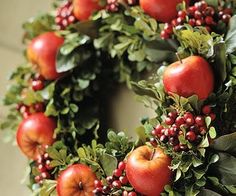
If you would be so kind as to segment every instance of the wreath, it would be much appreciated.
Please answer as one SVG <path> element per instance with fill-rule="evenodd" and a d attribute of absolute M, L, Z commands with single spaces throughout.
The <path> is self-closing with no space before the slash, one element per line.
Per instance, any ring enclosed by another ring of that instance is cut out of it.
<path fill-rule="evenodd" d="M 203 1 L 177 0 L 168 1 L 160 0 L 77 0 L 69 1 L 54 0 L 52 12 L 32 18 L 23 24 L 24 32 L 23 40 L 26 45 L 25 62 L 17 68 L 10 78 L 11 84 L 4 98 L 4 104 L 9 106 L 9 113 L 1 124 L 1 129 L 5 129 L 6 140 L 10 141 L 16 137 L 19 148 L 29 159 L 28 169 L 29 185 L 33 195 L 51 196 L 98 195 L 147 196 L 170 195 L 202 195 L 206 196 L 221 195 L 236 195 L 236 49 L 236 0 L 207 0 Z M 136 130 L 137 140 L 130 138 L 123 132 L 117 132 L 108 127 L 109 111 L 108 102 L 120 83 L 126 84 L 128 88 L 135 92 L 138 98 L 147 107 L 155 110 L 155 117 L 142 118 Z"/>

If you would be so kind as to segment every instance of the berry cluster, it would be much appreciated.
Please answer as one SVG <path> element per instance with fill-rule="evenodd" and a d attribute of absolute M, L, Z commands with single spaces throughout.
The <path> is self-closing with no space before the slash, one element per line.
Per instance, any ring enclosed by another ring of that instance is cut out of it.
<path fill-rule="evenodd" d="M 31 86 L 34 91 L 38 91 L 43 89 L 44 88 L 44 84 L 45 78 L 44 80 L 43 76 L 35 74 L 37 75 L 32 79 L 31 84 Z"/>
<path fill-rule="evenodd" d="M 127 164 L 123 161 L 119 163 L 117 169 L 116 168 L 113 172 L 113 175 L 106 178 L 106 182 L 104 184 L 103 182 L 99 180 L 95 180 L 94 184 L 95 186 L 95 188 L 93 192 L 96 196 L 112 195 L 112 193 L 116 192 L 120 190 L 121 190 L 120 195 L 125 196 L 136 196 L 139 194 L 134 191 L 128 191 L 121 187 L 124 186 L 129 186 L 129 184 L 128 180 L 126 176 L 125 169 L 126 165 Z"/>
<path fill-rule="evenodd" d="M 37 170 L 39 173 L 39 175 L 35 176 L 34 180 L 35 180 L 36 183 L 41 184 L 43 183 L 43 180 L 47 179 L 51 179 L 51 175 L 50 173 L 52 169 L 51 165 L 50 167 L 51 160 L 48 154 L 49 153 L 44 153 L 44 154 L 39 156 L 36 161 L 36 164 Z M 47 148 L 47 147 L 48 146 L 44 147 Z"/>
<path fill-rule="evenodd" d="M 164 39 L 168 39 L 173 33 L 173 28 L 178 27 L 176 26 L 182 25 L 186 23 L 192 26 L 192 27 L 199 26 L 205 26 L 209 33 L 213 31 L 217 32 L 217 27 L 218 25 L 223 23 L 227 25 L 230 19 L 232 14 L 232 10 L 228 8 L 227 9 L 219 8 L 220 11 L 215 10 L 215 8 L 211 6 L 210 6 L 204 1 L 199 1 L 201 2 L 197 2 L 192 6 L 188 7 L 187 10 L 182 10 L 178 11 L 178 13 L 177 18 L 173 19 L 170 23 L 165 23 L 164 28 L 161 32 L 161 38 Z"/>
<path fill-rule="evenodd" d="M 22 103 L 19 103 L 17 106 L 17 110 L 19 111 L 23 118 L 26 118 L 32 114 L 32 113 L 43 112 L 45 111 L 45 106 L 43 102 L 39 102 L 32 104 L 29 106 Z"/>
<path fill-rule="evenodd" d="M 71 24 L 77 21 L 76 20 L 76 19 L 73 13 L 73 8 L 72 3 L 73 2 L 69 1 L 67 2 L 57 9 L 56 14 L 55 22 L 59 27 L 60 30 L 63 30 L 64 29 Z"/>
<path fill-rule="evenodd" d="M 23 103 L 18 103 L 16 107 L 17 111 L 21 114 L 23 118 L 26 118 L 32 114 L 32 113 L 43 112 L 45 111 L 45 104 L 42 102 L 36 102 L 36 103 L 29 105 L 27 105 Z M 40 75 L 36 74 L 34 78 L 31 80 L 30 81 L 31 89 L 32 87 L 33 91 L 38 91 L 43 89 L 44 87 L 44 83 L 45 79 Z M 23 89 L 21 93 L 21 96 L 24 97 L 27 92 L 27 89 Z"/>
<path fill-rule="evenodd" d="M 209 116 L 210 117 L 211 117 L 212 122 L 216 117 L 216 116 L 212 111 L 210 106 L 209 105 L 205 105 L 202 109 L 202 115 L 198 115 L 196 116 L 190 112 L 186 112 L 183 114 L 179 114 L 176 110 L 168 113 L 168 114 L 163 125 L 159 125 L 152 131 L 152 135 L 155 137 L 150 140 L 150 141 L 152 145 L 156 145 L 155 141 L 157 139 L 161 142 L 168 144 L 173 147 L 173 150 L 177 152 L 180 151 L 184 151 L 188 150 L 188 146 L 186 144 L 182 144 L 179 140 L 179 136 L 184 136 L 187 141 L 194 145 L 198 144 L 202 141 L 202 137 L 206 135 L 208 128 L 206 127 L 205 118 Z"/>
<path fill-rule="evenodd" d="M 119 9 L 119 4 L 120 6 L 119 0 L 107 0 L 106 10 L 110 12 L 117 12 Z M 137 0 L 126 0 L 126 3 L 129 5 L 135 5 L 137 4 Z"/>

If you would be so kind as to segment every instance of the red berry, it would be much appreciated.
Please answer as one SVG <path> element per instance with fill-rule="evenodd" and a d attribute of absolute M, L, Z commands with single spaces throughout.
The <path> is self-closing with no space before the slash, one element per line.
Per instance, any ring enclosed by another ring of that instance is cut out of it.
<path fill-rule="evenodd" d="M 196 26 L 202 26 L 204 24 L 204 20 L 201 19 L 197 19 L 196 22 Z"/>
<path fill-rule="evenodd" d="M 106 176 L 106 180 L 109 185 L 112 184 L 113 180 L 113 177 L 112 176 L 108 176 L 107 178 Z"/>
<path fill-rule="evenodd" d="M 174 146 L 178 144 L 179 143 L 178 139 L 174 137 L 170 137 L 169 140 L 169 144 L 172 146 Z"/>
<path fill-rule="evenodd" d="M 177 134 L 177 128 L 172 127 L 168 129 L 168 135 L 171 136 L 176 136 Z"/>
<path fill-rule="evenodd" d="M 192 18 L 191 20 L 190 18 L 188 23 L 193 27 L 196 25 L 196 20 Z"/>
<path fill-rule="evenodd" d="M 175 146 L 173 147 L 175 148 L 173 148 L 175 152 L 179 152 L 181 149 L 180 150 L 180 145 L 179 144 Z"/>
<path fill-rule="evenodd" d="M 34 91 L 38 91 L 43 89 L 44 88 L 44 84 L 43 81 L 39 80 L 33 80 L 32 83 L 32 88 Z"/>
<path fill-rule="evenodd" d="M 36 103 L 33 105 L 33 107 L 36 113 L 37 112 L 44 112 L 45 110 L 44 106 L 45 108 L 44 103 L 40 102 Z"/>
<path fill-rule="evenodd" d="M 172 26 L 175 27 L 179 25 L 178 21 L 176 20 L 178 19 L 173 19 L 171 22 Z"/>
<path fill-rule="evenodd" d="M 178 115 L 176 111 L 173 111 L 168 113 L 168 117 L 173 118 L 171 119 L 176 119 L 177 115 Z"/>
<path fill-rule="evenodd" d="M 197 9 L 195 6 L 192 6 L 187 9 L 187 13 L 190 15 L 194 15 L 194 14 Z"/>
<path fill-rule="evenodd" d="M 120 177 L 122 174 L 122 170 L 118 169 L 116 169 L 113 171 L 113 175 L 117 177 Z"/>
<path fill-rule="evenodd" d="M 101 180 L 95 180 L 94 183 L 95 188 L 99 188 L 103 186 Z"/>
<path fill-rule="evenodd" d="M 197 19 L 202 19 L 202 13 L 201 12 L 197 10 L 197 11 L 194 12 L 194 18 Z"/>
<path fill-rule="evenodd" d="M 117 189 L 120 189 L 121 187 L 121 182 L 118 180 L 116 180 L 112 182 L 112 186 Z"/>
<path fill-rule="evenodd" d="M 194 124 L 195 123 L 194 118 L 189 118 L 191 117 L 188 118 L 185 120 L 187 125 L 190 126 Z"/>
<path fill-rule="evenodd" d="M 122 162 L 119 162 L 118 167 L 119 170 L 124 171 L 126 166 L 126 163 L 124 161 L 120 161 Z"/>
<path fill-rule="evenodd" d="M 179 127 L 185 123 L 185 121 L 183 117 L 177 117 L 175 121 L 175 123 L 177 126 L 178 127 Z"/>
<path fill-rule="evenodd" d="M 207 132 L 207 128 L 204 126 L 203 126 L 199 128 L 199 131 L 201 135 L 205 135 Z"/>
<path fill-rule="evenodd" d="M 196 134 L 192 131 L 188 131 L 190 132 L 187 132 L 186 136 L 187 140 L 191 141 L 189 142 L 194 142 L 196 139 Z"/>
<path fill-rule="evenodd" d="M 45 160 L 50 158 L 48 153 L 45 153 L 43 156 Z"/>
<path fill-rule="evenodd" d="M 45 79 L 41 74 L 37 73 L 36 75 L 35 73 L 34 80 L 38 80 L 45 81 Z"/>
<path fill-rule="evenodd" d="M 215 13 L 215 11 L 213 7 L 208 7 L 203 11 L 205 12 L 203 12 L 205 16 L 213 16 Z"/>
<path fill-rule="evenodd" d="M 35 177 L 34 179 L 36 183 L 39 183 L 42 179 L 40 175 L 36 176 Z"/>
<path fill-rule="evenodd" d="M 38 171 L 42 173 L 42 172 L 46 172 L 47 170 L 47 169 L 43 164 L 39 164 L 38 167 Z"/>
<path fill-rule="evenodd" d="M 137 196 L 137 194 L 136 193 L 132 191 L 133 192 L 128 193 L 128 196 Z"/>
<path fill-rule="evenodd" d="M 128 180 L 126 176 L 121 176 L 120 175 L 119 180 L 121 183 L 121 184 L 126 185 L 128 182 Z"/>
<path fill-rule="evenodd" d="M 50 178 L 50 174 L 47 172 L 42 172 L 41 175 L 42 178 L 45 179 L 49 179 Z"/>
<path fill-rule="evenodd" d="M 209 105 L 205 105 L 202 109 L 202 113 L 206 115 L 209 115 L 211 112 L 211 107 Z"/>
<path fill-rule="evenodd" d="M 46 160 L 45 164 L 45 168 L 46 166 L 47 170 L 51 170 L 53 168 L 50 166 L 51 162 L 50 160 Z"/>
<path fill-rule="evenodd" d="M 207 16 L 205 19 L 205 23 L 208 25 L 210 25 L 214 23 L 214 21 L 212 17 L 211 16 Z"/>
<path fill-rule="evenodd" d="M 185 18 L 187 14 L 186 13 L 185 11 L 181 10 L 179 11 L 178 12 L 178 17 Z"/>
<path fill-rule="evenodd" d="M 128 196 L 128 191 L 124 190 L 122 193 L 122 196 Z"/>
<path fill-rule="evenodd" d="M 165 120 L 166 125 L 170 125 L 174 124 L 175 120 L 169 117 L 168 116 Z"/>
<path fill-rule="evenodd" d="M 108 195 L 108 194 L 110 191 L 110 187 L 108 186 L 103 186 L 102 190 L 104 194 Z"/>
<path fill-rule="evenodd" d="M 195 119 L 195 123 L 199 126 L 204 126 L 205 124 L 205 118 L 202 116 L 197 116 Z"/>
<path fill-rule="evenodd" d="M 185 18 L 179 17 L 177 18 L 177 22 L 179 25 L 184 23 L 185 22 Z"/>
<path fill-rule="evenodd" d="M 164 27 L 164 31 L 168 34 L 172 34 L 173 32 L 173 28 L 171 24 L 167 23 L 165 23 Z"/>
<path fill-rule="evenodd" d="M 169 34 L 164 30 L 162 30 L 160 35 L 162 39 L 169 39 L 170 38 L 170 34 Z"/>
<path fill-rule="evenodd" d="M 25 112 L 22 114 L 24 119 L 28 118 L 31 114 L 31 113 L 27 111 L 28 112 Z"/>
<path fill-rule="evenodd" d="M 166 143 L 168 141 L 168 137 L 165 135 L 163 135 L 160 137 L 160 141 L 164 143 Z"/>
<path fill-rule="evenodd" d="M 157 142 L 155 138 L 150 138 L 150 142 L 153 147 L 157 147 Z"/>
<path fill-rule="evenodd" d="M 222 17 L 222 21 L 226 23 L 228 23 L 231 17 L 232 16 L 228 14 L 224 14 Z"/>
<path fill-rule="evenodd" d="M 216 118 L 216 114 L 214 113 L 210 113 L 211 121 L 214 121 Z"/>
<path fill-rule="evenodd" d="M 189 118 L 194 118 L 193 114 L 190 112 L 186 112 L 183 117 L 184 117 L 184 120 L 187 120 Z"/>

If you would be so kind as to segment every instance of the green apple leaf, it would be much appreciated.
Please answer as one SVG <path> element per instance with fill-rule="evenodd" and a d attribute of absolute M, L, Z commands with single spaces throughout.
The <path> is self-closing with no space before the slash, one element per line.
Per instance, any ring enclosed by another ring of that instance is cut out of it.
<path fill-rule="evenodd" d="M 236 49 L 236 16 L 233 16 L 230 20 L 228 33 L 227 34 L 225 40 L 227 50 L 226 50 L 228 54 L 231 53 L 233 53 Z"/>
<path fill-rule="evenodd" d="M 217 175 L 220 180 L 221 183 L 225 185 L 236 185 L 236 157 L 233 156 L 227 153 L 218 153 L 219 157 L 219 160 L 215 163 L 210 166 L 209 170 L 210 170 L 216 175 Z"/>
<path fill-rule="evenodd" d="M 102 167 L 103 168 L 106 175 L 107 176 L 112 176 L 113 171 L 117 168 L 118 161 L 117 160 L 115 157 L 106 153 L 104 153 L 100 158 L 100 160 Z"/>
<path fill-rule="evenodd" d="M 224 135 L 214 140 L 210 147 L 218 151 L 225 152 L 232 154 L 236 156 L 236 132 L 235 132 L 231 134 Z"/>

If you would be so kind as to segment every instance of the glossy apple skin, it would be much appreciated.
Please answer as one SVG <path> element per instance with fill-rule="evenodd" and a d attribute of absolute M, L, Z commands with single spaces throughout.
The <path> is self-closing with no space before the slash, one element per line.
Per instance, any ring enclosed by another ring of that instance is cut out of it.
<path fill-rule="evenodd" d="M 99 0 L 73 0 L 73 12 L 76 18 L 80 21 L 84 21 L 89 19 L 89 18 L 94 12 L 99 10 L 103 8 L 99 5 Z"/>
<path fill-rule="evenodd" d="M 170 183 L 171 179 L 172 173 L 169 167 L 171 163 L 171 158 L 165 154 L 164 154 L 163 150 L 159 148 L 155 148 L 155 153 L 154 150 L 147 146 L 141 146 L 136 149 L 129 155 L 126 166 L 126 171 L 127 177 L 130 183 L 134 188 L 138 192 L 144 195 L 151 196 L 158 196 L 164 190 L 164 186 Z"/>
<path fill-rule="evenodd" d="M 176 7 L 179 3 L 183 2 L 183 0 L 140 0 L 140 5 L 144 12 L 156 19 L 157 21 L 165 23 L 170 22 L 177 16 L 177 12 Z M 184 0 L 188 6 L 189 3 L 189 0 Z"/>
<path fill-rule="evenodd" d="M 57 73 L 56 68 L 56 56 L 59 49 L 62 45 L 64 42 L 64 38 L 60 37 L 53 32 L 46 32 L 33 39 L 29 45 L 27 49 L 27 56 L 29 60 L 30 61 L 38 66 L 40 74 L 46 79 L 49 80 L 54 80 L 60 77 L 63 74 Z"/>
<path fill-rule="evenodd" d="M 58 196 L 93 196 L 93 190 L 95 189 L 94 185 L 94 181 L 97 179 L 95 174 L 94 174 L 89 166 L 82 164 L 76 164 L 70 166 L 60 174 L 58 179 L 57 182 L 57 192 Z M 80 184 L 81 186 L 83 188 L 80 188 Z"/>
<path fill-rule="evenodd" d="M 200 100 L 204 100 L 213 92 L 214 86 L 214 75 L 211 67 L 207 61 L 203 58 L 199 56 L 191 56 L 182 60 L 182 64 L 180 61 L 170 64 L 164 72 L 163 77 L 164 88 L 166 92 L 170 94 L 175 93 L 179 95 L 184 97 L 188 97 L 196 94 Z"/>
<path fill-rule="evenodd" d="M 29 158 L 34 160 L 38 159 L 36 158 L 41 154 L 44 149 L 45 145 L 52 145 L 54 141 L 53 137 L 54 131 L 56 127 L 56 123 L 54 119 L 49 117 L 48 117 L 42 113 L 34 113 L 27 118 L 22 121 L 18 127 L 17 133 L 16 135 L 17 143 L 22 152 Z"/>

